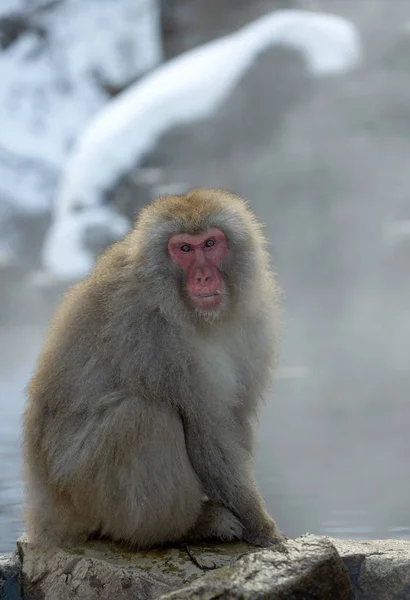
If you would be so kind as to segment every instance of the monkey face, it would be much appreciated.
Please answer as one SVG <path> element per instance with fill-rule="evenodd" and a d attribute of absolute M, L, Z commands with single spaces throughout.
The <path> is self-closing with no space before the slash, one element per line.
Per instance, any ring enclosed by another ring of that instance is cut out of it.
<path fill-rule="evenodd" d="M 215 190 L 195 190 L 186 196 L 166 196 L 155 201 L 141 212 L 134 230 L 125 242 L 129 253 L 128 264 L 132 264 L 136 274 L 135 282 L 144 282 L 143 290 L 148 304 L 157 308 L 172 321 L 182 323 L 185 319 L 196 324 L 205 322 L 212 324 L 234 319 L 256 310 L 260 303 L 260 295 L 269 283 L 269 270 L 267 264 L 267 255 L 264 250 L 265 240 L 258 223 L 243 201 L 233 195 Z"/>
<path fill-rule="evenodd" d="M 189 300 L 195 308 L 205 311 L 214 311 L 219 309 L 227 292 L 224 278 L 219 268 L 223 260 L 229 253 L 225 234 L 219 229 L 215 227 L 202 234 L 195 235 L 182 233 L 172 236 L 168 243 L 168 252 L 173 263 L 177 265 L 184 271 L 186 278 L 186 290 Z"/>

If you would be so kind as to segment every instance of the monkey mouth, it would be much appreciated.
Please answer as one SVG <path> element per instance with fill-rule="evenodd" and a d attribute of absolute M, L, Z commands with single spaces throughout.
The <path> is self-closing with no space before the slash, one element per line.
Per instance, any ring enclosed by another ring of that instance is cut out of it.
<path fill-rule="evenodd" d="M 195 305 L 203 309 L 211 310 L 219 307 L 222 301 L 223 295 L 218 289 L 215 293 L 209 294 L 204 294 L 198 295 L 190 294 L 190 298 Z"/>

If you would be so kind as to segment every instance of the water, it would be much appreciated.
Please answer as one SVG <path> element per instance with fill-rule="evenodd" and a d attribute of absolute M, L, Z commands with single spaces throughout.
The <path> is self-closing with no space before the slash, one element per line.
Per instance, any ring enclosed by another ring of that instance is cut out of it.
<path fill-rule="evenodd" d="M 21 504 L 23 499 L 23 492 L 21 476 L 21 417 L 25 400 L 24 389 L 33 370 L 37 356 L 43 340 L 47 321 L 47 316 L 55 302 L 52 294 L 43 293 L 29 282 L 28 273 L 22 273 L 12 269 L 8 269 L 0 271 L 0 303 L 1 307 L 0 324 L 0 495 L 0 552 L 12 549 L 17 535 L 22 532 Z"/>
<path fill-rule="evenodd" d="M 410 173 L 408 163 L 410 152 L 410 70 L 408 59 L 410 40 L 399 28 L 410 16 L 408 2 L 389 3 L 333 1 L 327 8 L 356 19 L 363 32 L 366 48 L 366 62 L 358 72 L 320 82 L 309 80 L 299 61 L 291 56 L 265 55 L 214 118 L 191 127 L 182 126 L 165 135 L 143 164 L 162 169 L 162 187 L 220 186 L 236 191 L 249 198 L 260 219 L 265 222 L 281 285 L 285 292 L 284 338 L 276 386 L 261 413 L 256 460 L 257 475 L 271 513 L 288 536 L 309 532 L 348 538 L 410 538 L 410 402 L 409 398 L 410 380 L 410 239 L 405 232 L 410 214 Z M 47 323 L 61 290 L 35 287 L 30 281 L 30 270 L 19 271 L 1 270 L 0 274 L 0 553 L 12 549 L 21 530 L 20 417 L 24 402 L 24 389 L 41 345 Z M 134 190 L 136 205 L 141 196 Z"/>

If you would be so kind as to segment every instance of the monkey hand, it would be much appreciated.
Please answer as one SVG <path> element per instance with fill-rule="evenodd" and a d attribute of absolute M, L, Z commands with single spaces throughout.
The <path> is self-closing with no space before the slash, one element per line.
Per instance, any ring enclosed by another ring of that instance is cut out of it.
<path fill-rule="evenodd" d="M 285 549 L 284 543 L 287 539 L 279 530 L 274 520 L 269 518 L 263 524 L 262 528 L 255 530 L 245 529 L 241 538 L 248 544 L 264 548 L 268 547 L 275 546 L 283 550 Z"/>

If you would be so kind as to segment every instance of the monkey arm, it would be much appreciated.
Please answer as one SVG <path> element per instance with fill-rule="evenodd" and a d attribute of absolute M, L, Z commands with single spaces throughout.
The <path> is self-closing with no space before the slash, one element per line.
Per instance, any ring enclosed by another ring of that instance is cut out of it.
<path fill-rule="evenodd" d="M 232 391 L 229 385 L 225 385 L 223 372 L 210 381 L 209 363 L 205 368 L 196 338 L 192 339 L 164 320 L 160 313 L 150 314 L 139 328 L 140 333 L 147 327 L 147 334 L 141 336 L 145 346 L 126 353 L 120 365 L 120 382 L 132 394 L 143 397 L 161 407 L 171 406 L 179 413 L 184 429 L 185 443 L 189 460 L 208 498 L 226 507 L 240 520 L 244 527 L 246 539 L 264 546 L 276 536 L 276 525 L 267 513 L 253 477 L 251 458 L 251 425 L 247 415 L 254 411 L 248 407 L 235 416 L 233 406 L 238 403 L 232 398 L 228 398 Z M 160 331 L 160 336 L 151 334 Z"/>
<path fill-rule="evenodd" d="M 267 513 L 253 477 L 250 454 L 243 446 L 239 440 L 238 432 L 232 430 L 232 422 L 224 422 L 219 419 L 215 422 L 202 410 L 202 414 L 198 413 L 182 417 L 184 425 L 185 437 L 188 455 L 206 494 L 210 499 L 222 504 L 240 519 L 245 528 L 244 539 L 252 543 L 260 545 L 268 545 L 278 534 L 275 523 Z"/>

